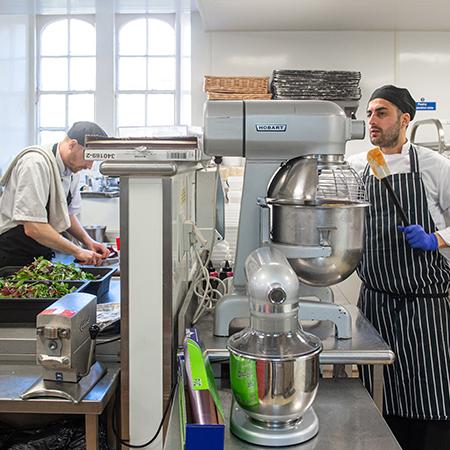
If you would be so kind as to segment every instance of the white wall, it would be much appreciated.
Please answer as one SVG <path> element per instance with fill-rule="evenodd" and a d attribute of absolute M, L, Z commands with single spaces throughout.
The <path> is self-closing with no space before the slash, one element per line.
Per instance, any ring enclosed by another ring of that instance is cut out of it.
<path fill-rule="evenodd" d="M 437 101 L 438 110 L 434 112 L 418 112 L 416 118 L 420 119 L 432 117 L 450 119 L 450 91 L 448 84 L 450 69 L 450 32 L 400 32 L 374 31 L 368 32 L 352 31 L 328 32 L 324 31 L 264 32 L 204 32 L 199 14 L 192 13 L 192 84 L 193 104 L 192 119 L 194 125 L 202 125 L 202 108 L 206 97 L 203 91 L 203 75 L 271 75 L 273 69 L 311 69 L 334 70 L 353 70 L 362 72 L 361 86 L 362 96 L 360 107 L 357 115 L 360 120 L 365 117 L 364 108 L 372 91 L 379 86 L 392 83 L 409 88 L 412 94 L 417 100 L 424 98 L 429 101 Z M 349 154 L 367 149 L 370 144 L 367 137 L 365 141 L 350 142 L 347 147 Z"/>
<path fill-rule="evenodd" d="M 26 15 L 0 15 L 0 170 L 5 168 L 11 159 L 21 148 L 31 144 L 30 137 L 31 124 L 33 120 L 33 92 L 30 88 L 34 76 L 33 65 L 30 55 L 33 49 L 30 22 L 32 16 Z"/>
<path fill-rule="evenodd" d="M 450 121 L 450 32 L 397 32 L 378 31 L 363 32 L 353 31 L 327 32 L 323 31 L 289 32 L 204 32 L 199 13 L 192 13 L 192 125 L 202 125 L 203 104 L 206 99 L 203 89 L 203 75 L 262 75 L 271 76 L 273 69 L 298 69 L 353 70 L 362 72 L 361 86 L 362 97 L 357 117 L 364 120 L 367 100 L 374 89 L 384 84 L 394 84 L 409 88 L 416 100 L 437 101 L 437 111 L 418 111 L 416 120 L 434 117 Z M 333 288 L 337 303 L 356 303 L 359 290 L 359 280 L 355 272 L 349 279 Z M 347 144 L 347 150 L 349 154 L 367 150 L 371 145 L 367 138 L 363 141 L 355 141 Z M 437 140 L 435 130 L 427 125 L 418 136 L 427 141 Z M 450 140 L 450 125 L 447 132 Z"/>

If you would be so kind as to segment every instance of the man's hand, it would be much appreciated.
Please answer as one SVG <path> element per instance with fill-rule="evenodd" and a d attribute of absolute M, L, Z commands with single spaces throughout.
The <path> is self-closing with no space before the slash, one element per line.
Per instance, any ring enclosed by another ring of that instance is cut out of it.
<path fill-rule="evenodd" d="M 102 260 L 102 258 L 99 254 L 92 250 L 85 250 L 80 248 L 76 253 L 74 256 L 79 263 L 87 265 L 97 265 L 101 264 Z"/>
<path fill-rule="evenodd" d="M 403 232 L 408 243 L 411 247 L 415 249 L 419 249 L 427 251 L 433 251 L 438 249 L 439 245 L 437 236 L 433 233 L 426 233 L 422 226 L 415 224 L 404 227 L 402 226 L 398 226 L 399 231 Z"/>
<path fill-rule="evenodd" d="M 109 251 L 105 245 L 94 240 L 90 240 L 86 245 L 88 249 L 94 251 L 104 259 L 108 257 L 110 252 Z"/>

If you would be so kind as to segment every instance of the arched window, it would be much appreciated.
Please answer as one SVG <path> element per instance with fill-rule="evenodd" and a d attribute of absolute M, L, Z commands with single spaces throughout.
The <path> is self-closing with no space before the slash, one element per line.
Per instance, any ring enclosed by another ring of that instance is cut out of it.
<path fill-rule="evenodd" d="M 177 79 L 175 14 L 158 14 L 158 16 L 132 17 L 123 18 L 117 29 L 117 77 L 116 81 L 117 107 L 116 123 L 119 135 L 138 135 L 142 129 L 153 126 L 172 126 L 177 123 L 176 114 L 176 93 Z"/>
<path fill-rule="evenodd" d="M 95 27 L 89 19 L 77 17 L 54 18 L 42 16 L 42 22 L 38 32 L 37 100 L 37 117 L 38 143 L 49 143 L 58 141 L 73 122 L 81 120 L 93 121 L 95 115 L 96 63 L 96 42 Z"/>

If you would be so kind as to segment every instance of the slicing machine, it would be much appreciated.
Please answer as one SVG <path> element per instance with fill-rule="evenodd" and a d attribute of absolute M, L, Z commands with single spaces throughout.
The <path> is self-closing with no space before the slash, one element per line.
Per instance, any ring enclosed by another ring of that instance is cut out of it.
<path fill-rule="evenodd" d="M 66 295 L 38 314 L 36 321 L 37 342 L 36 346 L 37 364 L 42 367 L 42 377 L 20 396 L 25 400 L 38 397 L 54 397 L 66 399 L 77 403 L 86 395 L 104 374 L 106 370 L 101 363 L 95 360 L 95 345 L 99 327 L 95 324 L 97 299 L 94 295 L 82 293 L 74 293 Z"/>
<path fill-rule="evenodd" d="M 240 438 L 257 445 L 278 446 L 297 444 L 313 437 L 318 431 L 318 420 L 310 408 L 317 385 L 310 382 L 317 377 L 320 341 L 303 332 L 298 320 L 330 320 L 335 323 L 337 339 L 352 338 L 351 317 L 343 306 L 335 304 L 329 286 L 344 280 L 353 272 L 361 257 L 364 238 L 364 215 L 368 204 L 364 202 L 364 189 L 361 180 L 344 160 L 346 141 L 364 138 L 364 122 L 348 118 L 340 107 L 330 101 L 210 101 L 205 106 L 204 152 L 212 156 L 245 156 L 246 161 L 235 263 L 234 292 L 221 298 L 215 308 L 214 335 L 228 337 L 231 320 L 250 316 L 250 327 L 229 339 L 231 377 L 234 402 L 231 412 L 231 430 Z M 305 297 L 315 297 L 322 301 L 306 301 Z M 301 400 L 308 391 L 308 400 Z M 296 283 L 289 281 L 293 276 Z"/>

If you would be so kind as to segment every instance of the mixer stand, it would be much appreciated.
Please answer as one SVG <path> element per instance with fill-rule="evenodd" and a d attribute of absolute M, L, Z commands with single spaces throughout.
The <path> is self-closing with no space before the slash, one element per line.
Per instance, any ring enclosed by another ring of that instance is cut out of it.
<path fill-rule="evenodd" d="M 301 320 L 331 320 L 336 326 L 336 334 L 338 339 L 350 339 L 352 336 L 352 327 L 350 314 L 346 308 L 341 305 L 331 303 L 333 298 L 331 289 L 327 288 L 320 288 L 318 289 L 305 287 L 304 291 L 301 287 L 301 297 L 310 297 L 315 296 L 322 300 L 322 294 L 323 292 L 325 301 L 318 301 L 301 300 L 299 303 L 299 312 Z M 229 336 L 229 327 L 232 320 L 238 318 L 250 318 L 249 303 L 248 296 L 236 293 L 223 296 L 217 304 L 214 313 L 214 335 L 219 336 Z"/>
<path fill-rule="evenodd" d="M 243 440 L 256 445 L 275 447 L 285 446 L 298 444 L 310 440 L 318 433 L 319 427 L 319 423 L 318 418 L 312 407 L 307 410 L 302 418 L 297 422 L 294 425 L 280 428 L 269 428 L 251 419 L 239 406 L 233 397 L 231 409 L 230 428 L 233 434 Z"/>
<path fill-rule="evenodd" d="M 91 367 L 89 373 L 85 376 L 81 378 L 79 382 L 60 382 L 43 379 L 42 377 L 20 396 L 24 400 L 47 397 L 60 398 L 68 400 L 78 404 L 106 373 L 106 368 L 97 360 Z"/>

